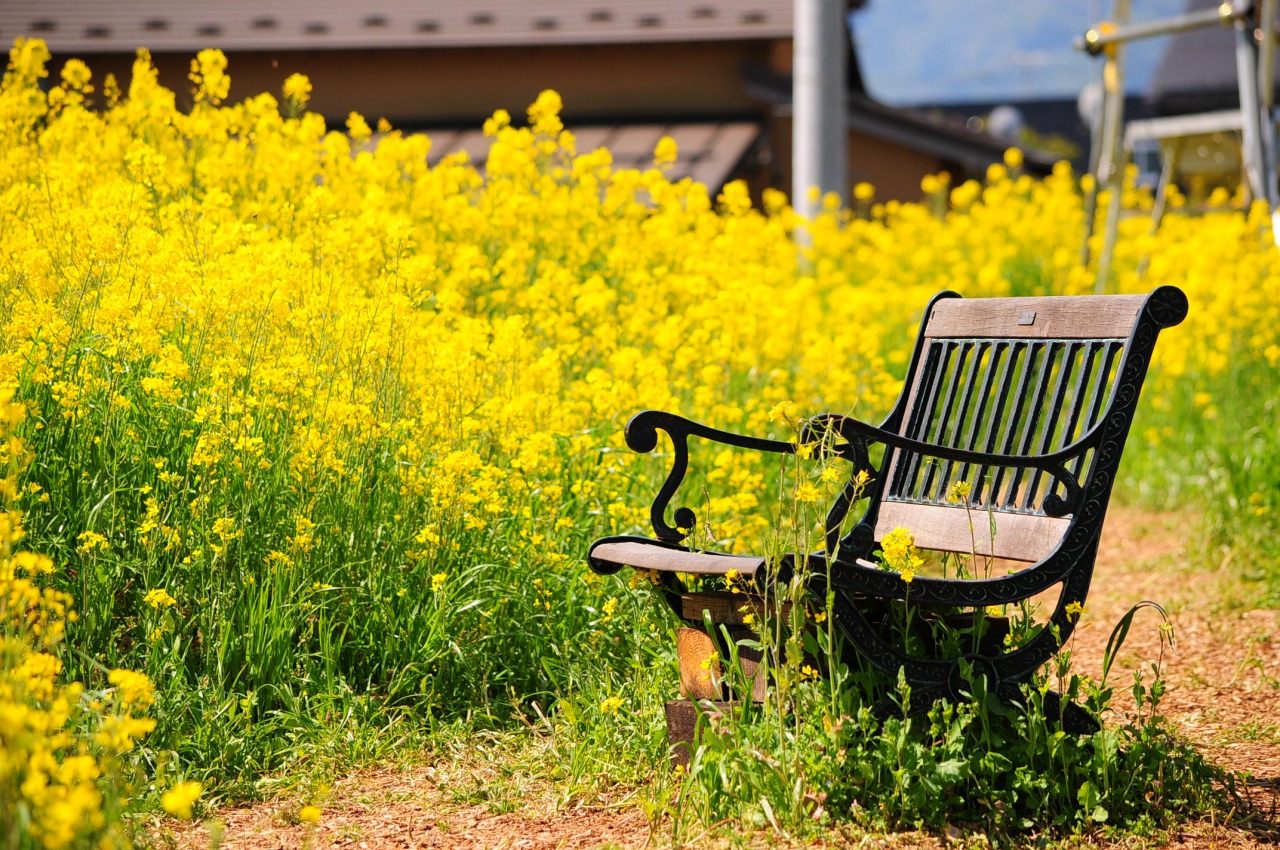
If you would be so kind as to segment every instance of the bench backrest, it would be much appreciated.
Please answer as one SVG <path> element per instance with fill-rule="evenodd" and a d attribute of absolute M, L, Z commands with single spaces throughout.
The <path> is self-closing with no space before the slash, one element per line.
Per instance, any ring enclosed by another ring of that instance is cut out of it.
<path fill-rule="evenodd" d="M 937 297 L 925 314 L 903 395 L 883 427 L 913 439 L 971 451 L 1019 456 L 1049 454 L 1069 446 L 1092 432 L 1091 445 L 1064 465 L 1084 490 L 1071 515 L 1055 516 L 1046 510 L 1046 497 L 1065 497 L 1065 489 L 1040 470 L 927 459 L 904 451 L 889 452 L 883 462 L 882 492 L 875 525 L 876 540 L 899 525 L 911 529 L 920 547 L 1033 562 L 1051 553 L 1067 531 L 1075 513 L 1104 511 L 1158 330 L 1181 321 L 1186 311 L 1186 297 L 1174 287 L 1163 287 L 1148 296 L 1031 297 L 963 299 L 949 292 Z M 963 501 L 956 501 L 956 482 L 967 482 L 969 493 Z"/>

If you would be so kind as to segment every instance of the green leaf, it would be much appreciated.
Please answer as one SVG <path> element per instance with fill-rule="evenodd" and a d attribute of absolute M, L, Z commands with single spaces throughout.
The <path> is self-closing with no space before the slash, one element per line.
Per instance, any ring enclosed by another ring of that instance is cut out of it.
<path fill-rule="evenodd" d="M 1085 781 L 1081 786 L 1077 795 L 1078 800 L 1082 808 L 1086 810 L 1092 810 L 1098 807 L 1099 799 L 1097 791 L 1094 785 L 1089 781 Z"/>

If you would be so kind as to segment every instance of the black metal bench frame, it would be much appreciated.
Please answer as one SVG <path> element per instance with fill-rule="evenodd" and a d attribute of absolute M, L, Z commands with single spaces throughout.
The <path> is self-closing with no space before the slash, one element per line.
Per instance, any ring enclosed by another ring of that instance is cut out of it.
<path fill-rule="evenodd" d="M 672 466 L 649 511 L 655 537 L 615 536 L 596 540 L 587 555 L 590 567 L 604 575 L 628 566 L 657 570 L 664 597 L 678 616 L 700 628 L 697 612 L 685 612 L 683 574 L 723 575 L 731 569 L 762 584 L 767 576 L 786 579 L 795 556 L 767 565 L 765 558 L 694 551 L 685 544 L 698 521 L 693 509 L 681 506 L 665 517 L 688 469 L 690 437 L 761 452 L 796 454 L 801 445 L 815 446 L 850 463 L 849 478 L 827 515 L 825 551 L 808 554 L 807 588 L 819 600 L 834 591 L 834 617 L 849 646 L 891 677 L 902 670 L 913 689 L 912 705 L 924 709 L 937 698 L 962 699 L 972 675 L 986 676 L 988 690 L 1011 702 L 1021 701 L 1021 685 L 1056 654 L 1075 628 L 1074 605 L 1085 604 L 1106 510 L 1158 333 L 1184 320 L 1188 302 L 1179 288 L 1164 286 L 1147 295 L 965 299 L 950 291 L 937 294 L 926 309 L 900 398 L 879 427 L 836 413 L 811 418 L 796 441 L 761 439 L 718 430 L 667 412 L 645 411 L 634 416 L 626 427 L 626 443 L 638 453 L 654 451 L 661 430 L 671 438 Z M 922 606 L 975 608 L 1021 602 L 1061 584 L 1049 625 L 1012 651 L 979 651 L 948 660 L 909 655 L 869 613 L 871 600 L 909 600 Z M 1009 575 L 972 579 L 915 578 L 910 583 L 868 561 L 884 534 L 898 526 L 911 529 L 922 549 L 1006 559 L 1030 565 Z M 947 500 L 951 482 L 970 482 L 969 509 Z M 976 510 L 998 529 L 991 535 L 971 521 Z M 848 514 L 856 496 L 867 508 L 850 527 Z M 872 445 L 883 446 L 880 463 L 872 463 Z M 860 471 L 870 477 L 864 490 L 854 482 Z M 1073 725 L 1089 726 L 1077 710 Z"/>

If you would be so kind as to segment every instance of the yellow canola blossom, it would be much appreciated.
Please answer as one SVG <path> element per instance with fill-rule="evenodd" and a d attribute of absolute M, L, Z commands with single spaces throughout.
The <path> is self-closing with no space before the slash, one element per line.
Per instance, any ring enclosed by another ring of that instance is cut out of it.
<path fill-rule="evenodd" d="M 203 791 L 203 787 L 201 783 L 193 781 L 183 781 L 177 783 L 162 795 L 161 802 L 163 809 L 174 817 L 181 819 L 191 819 L 193 815 L 193 807 Z"/>

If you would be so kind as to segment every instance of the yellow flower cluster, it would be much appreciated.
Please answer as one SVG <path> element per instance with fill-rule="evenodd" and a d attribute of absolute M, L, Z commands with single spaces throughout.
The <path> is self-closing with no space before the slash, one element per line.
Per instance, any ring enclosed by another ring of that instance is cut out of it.
<path fill-rule="evenodd" d="M 881 541 L 881 559 L 884 567 L 898 572 L 907 584 L 912 582 L 916 573 L 925 563 L 915 545 L 914 535 L 906 528 L 895 528 L 884 536 Z"/>
<path fill-rule="evenodd" d="M 132 748 L 135 742 L 154 728 L 154 720 L 135 715 L 155 702 L 150 680 L 142 674 L 123 669 L 111 671 L 108 681 L 114 688 L 88 706 L 83 685 L 59 681 L 64 666 L 58 655 L 67 623 L 77 620 L 69 595 L 43 585 L 56 570 L 50 558 L 13 548 L 24 535 L 19 512 L 11 508 L 17 488 L 16 480 L 29 458 L 12 432 L 24 415 L 23 406 L 12 401 L 12 389 L 0 391 L 0 444 L 6 446 L 4 526 L 0 531 L 0 812 L 5 812 L 5 837 L 16 846 L 61 849 L 83 838 L 96 838 L 100 847 L 114 847 L 122 841 L 113 815 L 109 822 L 107 811 L 118 811 L 116 787 L 100 782 L 118 767 L 118 756 Z"/>
<path fill-rule="evenodd" d="M 203 791 L 203 787 L 201 783 L 193 781 L 183 781 L 177 783 L 161 795 L 161 804 L 165 811 L 174 817 L 185 820 L 193 817 L 193 807 Z"/>

